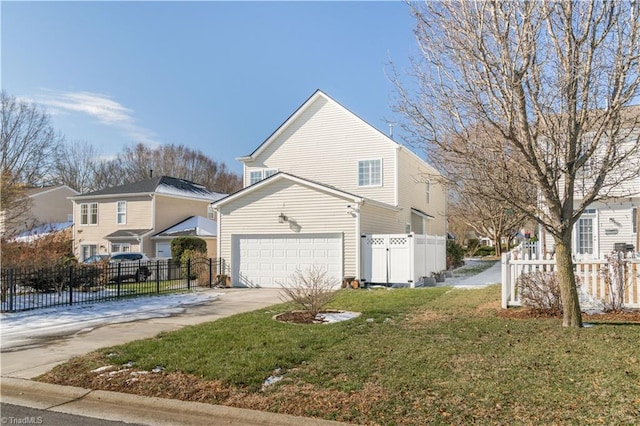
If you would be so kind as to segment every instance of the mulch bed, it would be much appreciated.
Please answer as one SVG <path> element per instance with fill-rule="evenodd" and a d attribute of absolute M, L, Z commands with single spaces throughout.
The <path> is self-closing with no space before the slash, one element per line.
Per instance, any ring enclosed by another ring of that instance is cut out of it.
<path fill-rule="evenodd" d="M 316 319 L 315 315 L 308 311 L 290 311 L 280 314 L 276 315 L 274 318 L 278 321 L 289 323 L 304 324 L 319 324 L 323 322 Z M 320 314 L 327 313 L 336 313 L 340 311 L 325 310 L 319 312 Z"/>
<path fill-rule="evenodd" d="M 582 318 L 583 322 L 606 322 L 629 323 L 640 323 L 640 310 L 629 310 L 612 311 L 592 314 L 582 313 Z M 562 312 L 528 308 L 510 308 L 498 311 L 497 315 L 504 318 L 519 319 L 562 318 Z"/>

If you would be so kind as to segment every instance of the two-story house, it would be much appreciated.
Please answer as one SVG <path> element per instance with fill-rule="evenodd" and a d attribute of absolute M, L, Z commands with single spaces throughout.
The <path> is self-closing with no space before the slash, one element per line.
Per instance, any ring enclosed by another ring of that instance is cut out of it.
<path fill-rule="evenodd" d="M 362 257 L 360 240 L 363 234 L 378 233 L 392 234 L 409 233 L 446 236 L 446 193 L 438 178 L 438 172 L 415 154 L 361 119 L 321 91 L 317 91 L 252 153 L 239 159 L 243 164 L 244 188 L 213 204 L 218 212 L 218 253 L 228 266 L 234 286 L 278 287 L 301 265 L 319 265 L 339 280 L 345 277 L 360 278 Z"/>
<path fill-rule="evenodd" d="M 613 251 L 640 252 L 640 218 L 638 211 L 640 204 L 640 152 L 635 148 L 640 138 L 640 104 L 625 108 L 620 133 L 625 137 L 619 142 L 621 150 L 632 150 L 633 154 L 617 169 L 609 173 L 605 179 L 606 197 L 603 190 L 598 196 L 598 200 L 587 207 L 574 226 L 573 232 L 572 251 L 577 259 L 603 259 Z M 582 201 L 584 196 L 593 186 L 593 175 L 600 159 L 597 152 L 592 158 L 579 172 L 573 197 L 576 206 Z M 552 253 L 554 249 L 554 240 L 543 228 L 539 227 L 543 253 Z M 560 180 L 558 188 L 562 188 L 564 181 Z"/>
<path fill-rule="evenodd" d="M 43 233 L 47 229 L 59 229 L 61 224 L 72 221 L 72 215 L 73 207 L 72 202 L 67 198 L 79 194 L 79 193 L 65 184 L 58 184 L 58 185 L 34 187 L 25 188 L 24 193 L 26 211 L 18 218 L 12 221 L 5 221 L 5 211 L 0 212 L 0 234 L 6 236 L 13 237 L 22 232 L 26 234 L 38 226 Z"/>
<path fill-rule="evenodd" d="M 133 183 L 82 194 L 72 197 L 74 226 L 73 234 L 75 254 L 81 261 L 95 254 L 104 254 L 122 252 L 144 252 L 149 258 L 162 257 L 170 257 L 170 240 L 172 236 L 187 235 L 179 232 L 169 233 L 190 221 L 185 221 L 193 216 L 202 216 L 205 220 L 211 211 L 211 203 L 226 195 L 209 191 L 204 186 L 185 180 L 166 176 L 162 176 Z M 208 254 L 215 258 L 215 253 Z"/>

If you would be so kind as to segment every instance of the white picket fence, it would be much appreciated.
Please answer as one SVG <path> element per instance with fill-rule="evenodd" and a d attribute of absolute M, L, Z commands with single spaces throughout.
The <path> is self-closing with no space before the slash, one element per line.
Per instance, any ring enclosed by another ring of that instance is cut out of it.
<path fill-rule="evenodd" d="M 502 254 L 502 307 L 522 306 L 517 285 L 518 278 L 522 275 L 535 272 L 545 272 L 554 271 L 556 267 L 556 262 L 554 258 L 550 257 L 538 259 L 534 256 L 523 255 L 518 250 Z M 601 259 L 593 260 L 578 260 L 574 261 L 575 272 L 577 280 L 581 283 L 580 288 L 581 304 L 584 308 L 588 303 L 601 304 L 610 302 L 610 295 L 602 273 L 603 268 L 608 266 L 607 260 Z M 629 257 L 627 264 L 627 271 L 624 272 L 624 276 L 628 277 L 623 296 L 624 306 L 631 308 L 640 308 L 640 259 Z"/>
<path fill-rule="evenodd" d="M 446 237 L 411 233 L 407 234 L 366 234 L 361 237 L 361 247 L 363 259 L 362 266 L 362 279 L 365 283 L 384 284 L 405 284 L 412 288 L 421 285 L 426 277 L 431 277 L 435 274 L 443 273 L 446 269 Z"/>

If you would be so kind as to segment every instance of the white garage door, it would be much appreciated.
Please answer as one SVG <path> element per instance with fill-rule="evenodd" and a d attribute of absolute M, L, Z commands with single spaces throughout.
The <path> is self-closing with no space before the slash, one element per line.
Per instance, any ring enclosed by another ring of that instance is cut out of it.
<path fill-rule="evenodd" d="M 298 270 L 304 271 L 314 264 L 324 268 L 328 271 L 328 276 L 335 277 L 337 286 L 341 285 L 342 273 L 342 234 L 307 234 L 294 236 L 274 235 L 245 235 L 233 237 L 233 280 L 236 285 L 279 288 L 281 283 L 285 283 L 289 277 Z"/>

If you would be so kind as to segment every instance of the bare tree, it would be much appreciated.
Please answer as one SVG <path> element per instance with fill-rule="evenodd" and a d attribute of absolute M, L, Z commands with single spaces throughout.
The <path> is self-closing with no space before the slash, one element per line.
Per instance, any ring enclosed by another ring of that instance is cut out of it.
<path fill-rule="evenodd" d="M 0 118 L 1 122 L 0 137 L 0 171 L 1 175 L 0 188 L 4 225 L 10 227 L 28 210 L 30 205 L 23 191 L 26 187 L 44 183 L 48 175 L 52 161 L 53 155 L 62 142 L 62 137 L 54 132 L 48 113 L 34 104 L 17 100 L 3 91 L 0 94 Z"/>
<path fill-rule="evenodd" d="M 198 150 L 194 150 L 183 145 L 168 145 L 152 148 L 139 144 L 133 147 L 127 148 L 118 156 L 119 166 L 123 170 L 124 179 L 130 182 L 150 178 L 152 169 L 155 176 L 166 175 L 182 178 L 202 184 L 211 190 L 223 193 L 231 193 L 241 188 L 242 182 L 240 176 L 229 171 L 224 163 L 219 163 L 213 160 Z"/>
<path fill-rule="evenodd" d="M 55 180 L 59 183 L 65 184 L 70 187 L 82 193 L 97 189 L 95 175 L 101 163 L 97 149 L 93 146 L 83 141 L 74 141 L 74 142 L 63 144 L 55 153 L 53 168 L 52 172 Z"/>
<path fill-rule="evenodd" d="M 540 223 L 554 240 L 563 308 L 563 327 L 580 327 L 582 323 L 572 260 L 572 233 L 574 225 L 587 207 L 596 201 L 637 192 L 638 188 L 626 185 L 640 174 L 639 107 L 628 107 L 640 93 L 640 2 L 595 1 L 471 2 L 444 1 L 409 4 L 416 21 L 415 31 L 421 55 L 413 60 L 412 74 L 417 85 L 398 84 L 398 109 L 407 115 L 406 129 L 417 140 L 427 141 L 431 159 L 441 165 L 452 158 L 475 166 L 484 164 L 475 178 L 483 181 L 486 195 L 506 203 Z M 512 185 L 534 183 L 539 196 L 524 198 L 513 193 Z M 465 151 L 459 151 L 459 140 L 464 141 Z"/>

